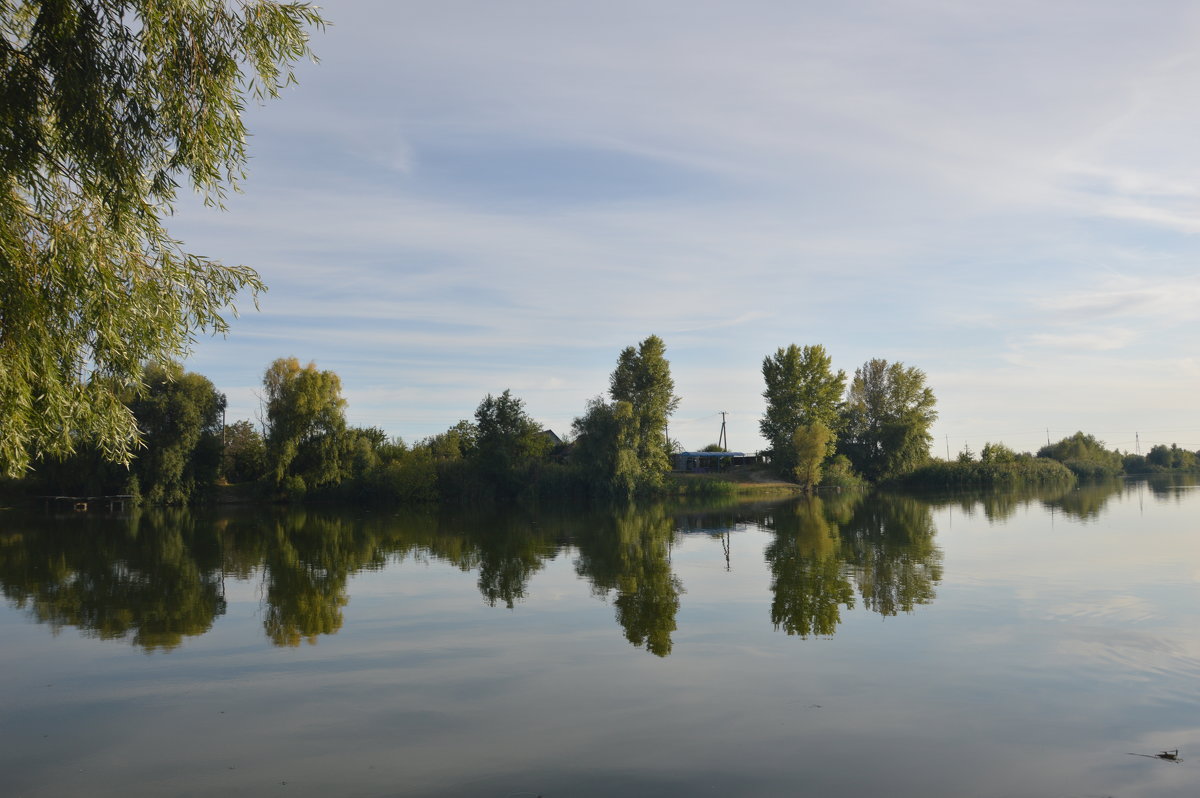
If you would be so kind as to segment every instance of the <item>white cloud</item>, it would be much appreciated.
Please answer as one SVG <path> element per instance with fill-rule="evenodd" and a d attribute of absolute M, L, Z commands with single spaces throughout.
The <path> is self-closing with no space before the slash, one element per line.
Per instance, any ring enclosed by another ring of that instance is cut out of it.
<path fill-rule="evenodd" d="M 567 420 L 602 389 L 619 349 L 655 331 L 667 339 L 688 418 L 730 410 L 732 439 L 757 441 L 762 356 L 787 343 L 824 343 L 847 372 L 869 357 L 883 356 L 924 367 L 941 400 L 941 432 L 1126 425 L 1151 412 L 1182 427 L 1199 384 L 1189 333 L 1200 312 L 1199 242 L 1192 237 L 1200 214 L 1200 163 L 1192 140 L 1200 109 L 1183 102 L 1200 76 L 1194 49 L 1198 10 L 1191 3 L 1161 3 L 1152 14 L 1122 3 L 888 4 L 547 2 L 400 4 L 359 0 L 323 4 L 334 26 L 314 42 L 323 63 L 301 68 L 300 86 L 252 115 L 251 178 L 224 216 L 182 208 L 174 228 L 196 251 L 258 267 L 271 286 L 261 312 L 236 323 L 230 341 L 201 341 L 196 361 L 219 383 L 246 385 L 278 354 L 312 358 L 342 375 L 355 414 L 409 436 L 409 422 L 455 421 L 488 391 L 519 388 L 535 413 Z"/>

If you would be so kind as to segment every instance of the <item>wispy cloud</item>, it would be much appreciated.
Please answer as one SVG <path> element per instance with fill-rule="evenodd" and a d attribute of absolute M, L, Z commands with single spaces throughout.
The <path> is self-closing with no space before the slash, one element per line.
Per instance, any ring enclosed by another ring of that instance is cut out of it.
<path fill-rule="evenodd" d="M 1113 276 L 1103 280 L 1098 286 L 1065 292 L 1038 300 L 1036 304 L 1043 310 L 1064 321 L 1104 319 L 1118 317 L 1142 317 L 1150 321 L 1160 321 L 1175 325 L 1200 318 L 1200 273 L 1179 277 L 1163 277 L 1147 279 L 1143 277 Z"/>
<path fill-rule="evenodd" d="M 1075 333 L 1060 334 L 1042 333 L 1029 336 L 1024 340 L 1030 346 L 1071 351 L 1090 351 L 1099 352 L 1123 349 L 1136 338 L 1136 333 L 1127 329 L 1113 329 L 1101 332 Z"/>
<path fill-rule="evenodd" d="M 1200 312 L 1199 165 L 1193 140 L 1200 109 L 1182 101 L 1200 79 L 1195 4 L 1164 1 L 1152 13 L 1116 2 L 1012 3 L 964 6 L 935 2 L 840 4 L 665 2 L 485 4 L 454 0 L 433 4 L 333 0 L 323 6 L 335 25 L 314 42 L 322 63 L 301 68 L 300 86 L 252 115 L 251 179 L 224 216 L 183 207 L 172 228 L 198 252 L 258 267 L 273 289 L 226 341 L 201 341 L 194 363 L 221 384 L 251 385 L 272 357 L 291 353 L 341 373 L 355 417 L 409 436 L 447 417 L 462 418 L 487 390 L 525 391 L 533 412 L 568 422 L 604 386 L 618 350 L 654 331 L 665 336 L 688 412 L 700 418 L 719 408 L 731 412 L 731 438 L 757 442 L 761 357 L 788 343 L 824 343 L 847 373 L 869 357 L 884 356 L 924 367 L 941 399 L 942 425 L 997 429 L 1045 426 L 1046 416 L 1110 426 L 1145 413 L 1148 396 L 1181 426 L 1189 416 L 1173 397 L 1196 395 L 1191 331 Z"/>

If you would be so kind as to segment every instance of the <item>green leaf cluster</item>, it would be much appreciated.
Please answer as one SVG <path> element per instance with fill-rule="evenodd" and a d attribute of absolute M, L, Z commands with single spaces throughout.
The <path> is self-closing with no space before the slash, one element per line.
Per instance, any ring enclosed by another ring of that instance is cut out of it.
<path fill-rule="evenodd" d="M 143 363 L 180 359 L 200 331 L 227 332 L 226 310 L 244 289 L 255 296 L 266 287 L 251 268 L 225 265 L 188 251 L 164 227 L 182 180 L 215 205 L 244 177 L 246 132 L 242 118 L 246 98 L 273 96 L 293 79 L 292 64 L 309 55 L 308 29 L 324 24 L 315 8 L 305 3 L 129 0 L 4 0 L 0 5 L 0 417 L 0 471 L 18 477 L 37 457 L 68 454 L 83 441 L 92 441 L 108 459 L 127 463 L 140 440 L 136 422 L 121 397 L 140 387 Z"/>
<path fill-rule="evenodd" d="M 610 377 L 609 396 L 614 403 L 628 403 L 632 416 L 632 435 L 639 472 L 643 481 L 656 485 L 671 468 L 671 445 L 667 434 L 668 420 L 678 406 L 680 399 L 674 393 L 674 383 L 665 354 L 665 343 L 656 335 L 651 335 L 639 343 L 637 347 L 627 347 L 619 355 L 617 365 Z"/>
<path fill-rule="evenodd" d="M 841 424 L 839 408 L 845 386 L 846 374 L 842 371 L 833 372 L 831 358 L 822 345 L 800 347 L 792 344 L 763 359 L 762 372 L 766 388 L 763 394 L 767 406 L 759 425 L 763 436 L 772 446 L 775 467 L 782 473 L 791 475 L 800 464 L 801 453 L 796 450 L 796 431 L 804 427 L 811 432 L 812 426 L 819 424 L 826 432 L 824 457 L 833 454 Z"/>
<path fill-rule="evenodd" d="M 503 497 L 511 498 L 519 492 L 531 466 L 545 457 L 550 447 L 550 441 L 542 432 L 540 425 L 529 416 L 522 400 L 512 395 L 508 388 L 496 398 L 489 394 L 482 400 L 475 413 L 476 459 L 483 472 Z"/>
<path fill-rule="evenodd" d="M 132 466 L 146 502 L 153 504 L 183 504 L 192 500 L 195 494 L 210 489 L 217 479 L 221 465 L 221 427 L 225 398 L 206 377 L 183 370 L 178 363 L 148 364 L 143 375 L 144 390 L 129 406 L 138 422 L 144 444 Z"/>
<path fill-rule="evenodd" d="M 264 385 L 268 427 L 266 441 L 269 476 L 274 486 L 285 489 L 294 498 L 301 498 L 308 490 L 336 484 L 342 481 L 346 425 L 340 378 L 333 371 L 319 371 L 314 362 L 302 367 L 296 358 L 280 358 L 273 362 L 264 375 Z"/>
<path fill-rule="evenodd" d="M 1120 453 L 1106 449 L 1102 441 L 1097 440 L 1094 436 L 1080 431 L 1055 443 L 1042 447 L 1038 452 L 1038 457 L 1049 458 L 1061 462 L 1077 475 L 1083 477 L 1115 476 L 1123 472 L 1123 459 Z"/>
<path fill-rule="evenodd" d="M 857 370 L 848 393 L 844 413 L 843 437 L 839 448 L 850 460 L 858 472 L 873 482 L 883 481 L 909 471 L 928 460 L 932 439 L 930 428 L 937 417 L 935 396 L 926 383 L 926 375 L 921 369 L 873 358 Z"/>

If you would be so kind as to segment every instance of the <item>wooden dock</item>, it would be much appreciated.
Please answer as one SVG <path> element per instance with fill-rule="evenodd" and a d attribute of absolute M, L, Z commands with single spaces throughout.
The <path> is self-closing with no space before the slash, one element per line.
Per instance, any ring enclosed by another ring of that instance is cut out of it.
<path fill-rule="evenodd" d="M 59 495 L 38 497 L 44 500 L 47 511 L 53 506 L 58 507 L 67 505 L 77 512 L 85 512 L 102 507 L 108 511 L 121 510 L 125 509 L 126 504 L 132 504 L 135 497 L 131 495 L 83 496 L 66 496 Z"/>

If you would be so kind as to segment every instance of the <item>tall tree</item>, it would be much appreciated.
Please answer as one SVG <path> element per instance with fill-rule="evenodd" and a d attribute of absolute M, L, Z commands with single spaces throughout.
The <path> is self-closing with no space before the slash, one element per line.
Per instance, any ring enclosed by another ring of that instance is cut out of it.
<path fill-rule="evenodd" d="M 188 252 L 164 228 L 180 182 L 186 182 L 214 205 L 244 177 L 246 132 L 241 116 L 247 99 L 274 96 L 293 79 L 292 64 L 309 55 L 308 29 L 324 23 L 314 6 L 300 2 L 194 0 L 185 3 L 150 0 L 7 0 L 0 4 L 0 418 L 0 471 L 18 477 L 36 457 L 67 454 L 81 441 L 95 441 L 107 458 L 127 463 L 139 442 L 136 423 L 121 398 L 140 385 L 145 361 L 165 362 L 184 356 L 198 331 L 224 332 L 229 327 L 223 314 L 243 288 L 256 294 L 264 286 L 252 268 L 228 266 Z"/>
<path fill-rule="evenodd" d="M 910 470 L 928 459 L 932 439 L 930 428 L 937 417 L 935 396 L 926 383 L 926 374 L 919 369 L 873 358 L 856 371 L 846 402 L 841 448 L 861 474 L 873 481 L 884 480 Z"/>
<path fill-rule="evenodd" d="M 273 362 L 264 375 L 268 430 L 266 437 L 269 473 L 275 485 L 299 497 L 310 489 L 338 483 L 342 476 L 342 438 L 346 428 L 340 379 L 333 371 L 318 371 L 313 362 L 302 367 L 296 358 L 280 358 Z"/>
<path fill-rule="evenodd" d="M 766 388 L 763 395 L 768 403 L 759 428 L 774 450 L 774 465 L 784 474 L 791 476 L 799 461 L 793 438 L 797 429 L 819 423 L 829 431 L 825 455 L 833 454 L 839 423 L 839 403 L 845 390 L 846 374 L 842 371 L 833 372 L 831 359 L 822 345 L 800 347 L 792 344 L 763 359 L 762 371 Z"/>
<path fill-rule="evenodd" d="M 636 432 L 637 459 L 643 478 L 653 481 L 660 479 L 670 468 L 671 445 L 667 433 L 668 419 L 678 406 L 679 398 L 674 393 L 674 383 L 665 354 L 665 343 L 655 334 L 640 342 L 637 348 L 628 347 L 620 353 L 617 365 L 610 378 L 610 397 L 615 403 L 628 402 L 632 409 Z"/>

